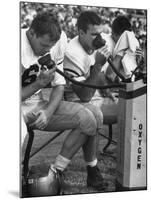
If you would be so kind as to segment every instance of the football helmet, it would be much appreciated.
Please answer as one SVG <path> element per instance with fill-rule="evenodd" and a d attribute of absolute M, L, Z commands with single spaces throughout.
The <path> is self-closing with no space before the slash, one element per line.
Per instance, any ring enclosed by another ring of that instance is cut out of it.
<path fill-rule="evenodd" d="M 29 177 L 27 181 L 27 192 L 30 197 L 34 197 L 51 196 L 60 195 L 61 193 L 61 181 L 60 172 L 58 170 L 54 171 L 53 169 L 49 169 L 48 175 L 43 177 L 35 178 L 31 178 Z"/>

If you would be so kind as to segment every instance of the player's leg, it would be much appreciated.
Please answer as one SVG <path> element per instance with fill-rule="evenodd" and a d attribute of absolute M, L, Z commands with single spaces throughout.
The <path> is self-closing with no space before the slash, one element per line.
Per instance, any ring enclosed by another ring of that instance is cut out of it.
<path fill-rule="evenodd" d="M 92 114 L 88 112 L 88 110 L 83 106 L 77 103 L 66 102 L 62 101 L 58 107 L 56 111 L 50 120 L 47 126 L 43 131 L 56 131 L 67 130 L 71 130 L 70 134 L 66 137 L 59 155 L 57 157 L 55 162 L 55 166 L 59 169 L 63 171 L 69 163 L 71 159 L 74 155 L 79 149 L 86 141 L 89 135 L 94 135 L 96 132 L 96 122 Z M 41 102 L 34 107 L 35 108 L 24 107 L 24 113 L 27 125 L 28 124 L 29 125 L 34 122 L 37 118 L 31 113 L 35 112 L 40 109 L 46 105 L 46 102 Z M 37 127 L 33 127 L 34 130 Z"/>
<path fill-rule="evenodd" d="M 83 149 L 84 153 L 85 161 L 89 163 L 94 161 L 95 160 L 96 160 L 97 144 L 98 134 L 97 136 L 97 131 L 101 129 L 103 124 L 103 115 L 100 109 L 99 109 L 95 106 L 90 103 L 87 103 L 83 104 L 91 115 L 92 115 L 92 119 L 94 117 L 96 121 L 96 134 L 93 136 L 88 138 L 87 142 L 83 145 Z"/>
<path fill-rule="evenodd" d="M 95 135 L 96 133 L 96 121 L 92 114 L 83 106 L 77 103 L 65 102 L 61 102 L 60 106 L 59 106 L 54 115 L 45 129 L 46 131 L 50 131 L 63 130 L 71 129 L 71 131 L 66 138 L 63 144 L 60 154 L 65 157 L 69 159 L 71 159 L 74 155 L 79 149 L 85 143 L 88 138 L 88 136 Z"/>
<path fill-rule="evenodd" d="M 63 144 L 60 154 L 57 156 L 53 166 L 51 164 L 51 169 L 56 169 L 60 171 L 64 171 L 64 170 L 68 165 L 70 162 L 72 158 L 79 149 L 81 147 L 83 147 L 84 151 L 84 155 L 87 165 L 87 170 L 88 174 L 87 179 L 87 185 L 95 188 L 100 190 L 104 189 L 104 184 L 102 176 L 97 166 L 96 149 L 96 137 L 95 135 L 97 131 L 97 126 L 96 119 L 91 111 L 85 107 L 79 104 L 66 102 L 68 106 L 66 107 L 68 111 L 67 116 L 62 119 L 62 120 L 58 118 L 58 120 L 62 122 L 61 126 L 65 126 L 66 123 L 66 128 L 72 128 L 71 123 L 74 128 L 68 135 Z M 98 120 L 102 120 L 102 115 L 100 115 Z M 98 127 L 102 125 L 100 121 Z M 47 127 L 47 129 L 51 128 L 53 127 Z M 54 121 L 56 121 L 55 118 Z M 69 127 L 67 125 L 68 123 Z M 65 120 L 64 122 L 62 121 Z"/>
<path fill-rule="evenodd" d="M 95 118 L 97 123 L 97 127 L 96 134 L 93 136 L 89 136 L 88 140 L 87 140 L 83 146 L 84 157 L 86 162 L 87 168 L 87 185 L 95 188 L 96 189 L 101 190 L 105 188 L 106 186 L 106 185 L 103 180 L 103 178 L 100 171 L 98 166 L 97 163 L 98 162 L 97 157 L 98 137 L 97 132 L 102 128 L 103 120 L 103 115 L 100 109 L 99 109 L 95 106 L 90 103 L 87 103 L 83 105 L 92 113 Z"/>
<path fill-rule="evenodd" d="M 70 129 L 72 130 L 65 140 L 62 148 L 59 155 L 57 156 L 53 166 L 55 169 L 63 171 L 67 166 L 70 163 L 71 159 L 74 155 L 79 149 L 81 147 L 87 142 L 88 138 L 96 134 L 96 128 L 97 128 L 96 124 L 96 120 L 92 113 L 82 105 L 76 103 L 66 102 L 61 102 L 60 106 L 58 108 L 55 113 L 52 117 L 48 125 L 45 129 L 45 131 L 57 131 Z M 37 119 L 32 119 L 32 114 L 28 112 L 28 122 L 36 120 Z M 95 179 L 91 181 L 93 181 L 95 184 L 96 180 L 97 179 Z M 97 173 L 94 174 L 94 169 L 92 175 L 97 175 L 95 174 Z M 101 186 L 99 182 L 99 187 Z M 93 148 L 96 149 L 96 146 Z M 101 181 L 102 184 L 102 178 L 100 181 Z M 90 185 L 93 186 L 94 184 Z M 94 155 L 94 153 L 91 154 Z"/>
<path fill-rule="evenodd" d="M 77 103 L 65 102 L 62 101 L 58 107 L 55 113 L 50 120 L 49 124 L 47 126 L 43 131 L 56 131 L 67 130 L 71 129 L 72 130 L 68 137 L 66 139 L 63 146 L 63 153 L 67 155 L 68 158 L 73 156 L 73 155 L 78 148 L 83 144 L 87 137 L 87 135 L 94 135 L 96 131 L 96 123 L 94 118 L 90 112 L 83 106 Z M 35 106 L 30 106 L 24 105 L 23 104 L 22 109 L 26 123 L 28 126 L 36 120 L 36 118 L 34 114 L 33 113 L 41 109 L 46 106 L 47 102 L 42 101 L 44 102 L 40 102 Z M 36 129 L 36 126 L 31 128 Z"/>
<path fill-rule="evenodd" d="M 56 111 L 56 117 L 54 114 L 54 117 L 46 128 L 47 131 L 56 127 L 60 126 L 61 129 L 65 129 L 65 125 L 67 130 L 72 128 L 73 128 L 71 132 L 67 137 L 64 142 L 63 146 L 60 153 L 57 157 L 56 159 L 53 167 L 58 169 L 62 171 L 65 169 L 70 162 L 72 158 L 79 149 L 81 147 L 82 147 L 84 152 L 84 156 L 87 166 L 87 173 L 88 171 L 87 180 L 87 185 L 95 188 L 100 190 L 104 189 L 105 184 L 104 183 L 103 178 L 101 174 L 97 165 L 96 148 L 96 139 L 97 127 L 99 130 L 102 126 L 102 124 L 103 120 L 101 111 L 99 112 L 98 113 L 98 109 L 94 106 L 90 104 L 86 106 L 85 104 L 85 106 L 75 103 L 68 102 L 64 102 L 62 108 L 60 107 L 62 109 Z M 64 119 L 58 118 L 58 113 L 60 114 L 61 118 L 63 113 L 64 115 Z M 56 126 L 55 122 L 59 121 L 60 125 Z M 52 127 L 52 123 L 54 127 Z"/>

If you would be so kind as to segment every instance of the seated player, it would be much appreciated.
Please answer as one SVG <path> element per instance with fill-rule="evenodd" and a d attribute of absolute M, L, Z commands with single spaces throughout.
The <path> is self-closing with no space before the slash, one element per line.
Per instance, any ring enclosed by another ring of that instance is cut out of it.
<path fill-rule="evenodd" d="M 96 147 L 96 136 L 97 130 L 102 127 L 102 113 L 94 107 L 90 109 L 86 108 L 80 104 L 63 101 L 64 88 L 65 82 L 64 78 L 55 71 L 56 67 L 63 71 L 63 62 L 67 39 L 65 33 L 61 31 L 60 27 L 55 17 L 49 13 L 44 13 L 37 15 L 31 24 L 30 28 L 22 30 L 21 35 L 21 52 L 22 76 L 22 89 L 21 93 L 22 97 L 22 101 L 21 108 L 26 125 L 31 128 L 46 131 L 58 131 L 70 129 L 71 131 L 66 138 L 63 144 L 62 148 L 53 165 L 50 163 L 50 168 L 56 173 L 64 171 L 77 151 L 82 147 L 84 153 L 84 157 L 87 167 L 88 176 L 87 177 L 87 185 L 102 190 L 103 186 L 103 178 L 97 166 Z M 41 66 L 38 59 L 46 57 L 47 53 L 51 54 L 51 59 L 55 62 L 55 66 L 48 70 L 46 66 Z M 51 83 L 51 93 L 48 101 L 44 100 L 41 91 L 41 89 L 49 83 Z"/>
<path fill-rule="evenodd" d="M 113 62 L 117 70 L 127 79 L 131 77 L 132 73 L 135 69 L 137 67 L 136 56 L 140 54 L 141 50 L 139 50 L 140 46 L 138 41 L 133 31 L 132 32 L 132 27 L 130 22 L 128 18 L 124 15 L 120 15 L 114 19 L 111 26 L 112 31 L 112 35 L 103 34 L 104 38 L 107 42 L 110 47 L 110 51 L 113 59 Z M 120 79 L 115 73 L 108 63 L 106 63 L 103 67 L 107 77 L 111 82 L 120 81 Z"/>
<path fill-rule="evenodd" d="M 102 32 L 104 27 L 100 17 L 96 13 L 92 11 L 86 11 L 81 13 L 77 21 L 78 35 L 69 42 L 65 55 L 64 64 L 64 68 L 67 73 L 76 80 L 88 84 L 99 85 L 103 85 L 107 84 L 107 81 L 105 75 L 102 71 L 102 67 L 105 63 L 110 53 L 106 44 L 100 48 L 96 48 L 96 39 Z M 86 106 L 94 105 L 100 108 L 109 106 L 114 107 L 114 111 L 117 112 L 117 107 L 116 100 L 117 100 L 113 93 L 108 89 L 104 90 L 103 92 L 95 89 L 81 86 L 75 85 L 67 81 L 67 87 L 65 91 L 65 96 L 68 101 L 80 102 Z M 105 98 L 103 97 L 105 93 Z M 102 109 L 97 109 L 100 110 Z"/>

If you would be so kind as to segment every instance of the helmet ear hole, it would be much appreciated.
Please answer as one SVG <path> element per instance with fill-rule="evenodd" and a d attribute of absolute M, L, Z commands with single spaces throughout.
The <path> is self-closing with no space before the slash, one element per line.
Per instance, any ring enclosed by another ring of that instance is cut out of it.
<path fill-rule="evenodd" d="M 26 196 L 31 197 L 35 197 L 50 196 L 59 195 L 61 190 L 61 186 L 59 178 L 57 172 L 52 171 L 54 170 L 49 169 L 49 172 L 47 176 L 40 177 L 36 177 L 36 178 L 29 175 L 28 180 L 27 178 L 27 183 L 26 188 L 27 186 L 26 192 L 27 192 Z"/>

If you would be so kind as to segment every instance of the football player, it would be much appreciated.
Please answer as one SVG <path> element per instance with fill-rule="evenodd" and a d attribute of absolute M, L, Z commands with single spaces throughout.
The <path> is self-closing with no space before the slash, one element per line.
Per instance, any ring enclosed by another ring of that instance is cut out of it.
<path fill-rule="evenodd" d="M 66 34 L 61 29 L 55 17 L 49 13 L 41 13 L 35 17 L 28 30 L 24 29 L 21 32 L 21 56 L 22 78 L 22 89 L 21 94 L 22 98 L 21 109 L 26 125 L 31 128 L 46 131 L 58 131 L 70 129 L 71 131 L 66 138 L 63 144 L 62 148 L 53 165 L 50 163 L 50 169 L 54 171 L 54 173 L 61 172 L 66 168 L 77 151 L 82 147 L 84 152 L 84 157 L 86 161 L 88 172 L 88 176 L 87 181 L 88 185 L 94 186 L 96 188 L 102 189 L 103 179 L 96 167 L 97 162 L 96 155 L 96 137 L 97 129 L 102 127 L 102 114 L 94 107 L 88 109 L 81 105 L 81 104 L 63 101 L 64 87 L 66 83 L 63 77 L 56 72 L 55 73 L 56 67 L 63 71 L 63 62 L 67 41 Z M 44 100 L 42 93 L 42 88 L 49 84 L 51 88 L 50 96 L 48 101 Z M 49 54 L 53 62 L 49 69 L 46 64 L 41 65 L 40 59 L 44 59 Z M 93 114 L 92 110 L 95 110 L 95 115 Z"/>
<path fill-rule="evenodd" d="M 65 55 L 64 64 L 64 68 L 66 72 L 72 76 L 75 80 L 83 82 L 86 84 L 100 85 L 104 85 L 108 83 L 106 79 L 105 75 L 102 71 L 102 66 L 106 63 L 106 59 L 110 56 L 110 52 L 106 44 L 101 47 L 97 46 L 99 42 L 99 38 L 103 31 L 104 27 L 100 17 L 93 11 L 88 10 L 81 13 L 77 21 L 78 35 L 70 41 L 67 47 Z M 114 106 L 115 115 L 117 112 L 117 98 L 111 92 L 109 89 L 103 91 L 103 93 L 98 90 L 91 88 L 79 86 L 72 84 L 68 82 L 65 92 L 65 95 L 68 101 L 72 101 L 77 102 L 81 101 L 82 104 L 86 105 L 85 102 L 89 103 L 89 104 L 97 106 L 101 111 L 102 106 L 106 107 L 107 106 Z"/>

